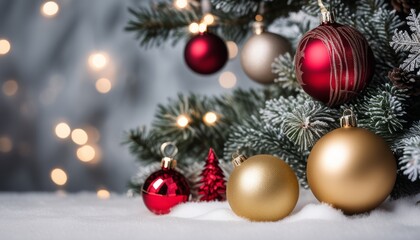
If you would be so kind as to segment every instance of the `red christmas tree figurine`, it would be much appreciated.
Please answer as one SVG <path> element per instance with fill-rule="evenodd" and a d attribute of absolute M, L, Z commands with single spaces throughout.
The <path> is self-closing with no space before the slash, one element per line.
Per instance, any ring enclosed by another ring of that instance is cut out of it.
<path fill-rule="evenodd" d="M 223 172 L 219 165 L 218 159 L 212 148 L 210 148 L 206 162 L 203 170 L 200 175 L 202 178 L 200 182 L 201 186 L 199 188 L 198 194 L 201 195 L 200 201 L 213 201 L 215 200 L 222 201 L 226 199 L 226 187 Z"/>

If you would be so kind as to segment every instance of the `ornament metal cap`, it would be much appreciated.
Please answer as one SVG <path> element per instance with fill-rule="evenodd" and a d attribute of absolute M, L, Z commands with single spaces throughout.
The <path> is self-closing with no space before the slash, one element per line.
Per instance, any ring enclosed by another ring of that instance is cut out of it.
<path fill-rule="evenodd" d="M 321 12 L 320 18 L 321 24 L 333 23 L 335 22 L 334 19 L 334 14 L 329 11 L 325 11 L 327 12 Z"/>
<path fill-rule="evenodd" d="M 357 127 L 357 120 L 351 109 L 347 109 L 343 112 L 343 116 L 340 119 L 340 123 L 341 127 L 347 128 L 352 127 Z"/>
<path fill-rule="evenodd" d="M 174 159 L 173 158 L 177 153 L 178 152 L 178 148 L 176 146 L 174 142 L 166 142 L 162 144 L 160 148 L 162 155 L 164 156 L 161 161 L 161 168 L 164 169 L 174 169 L 176 166 L 177 161 Z"/>
<path fill-rule="evenodd" d="M 231 161 L 234 166 L 234 167 L 238 167 L 239 166 L 248 159 L 247 158 L 245 155 L 239 154 L 239 152 L 237 152 L 232 155 L 232 161 Z"/>

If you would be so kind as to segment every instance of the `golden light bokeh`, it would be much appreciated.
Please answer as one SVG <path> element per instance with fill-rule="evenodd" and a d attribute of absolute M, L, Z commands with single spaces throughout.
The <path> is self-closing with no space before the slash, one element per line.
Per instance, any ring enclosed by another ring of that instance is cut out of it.
<path fill-rule="evenodd" d="M 263 21 L 263 16 L 259 14 L 258 13 L 255 17 L 255 19 L 258 23 L 259 22 Z"/>
<path fill-rule="evenodd" d="M 89 162 L 93 160 L 94 160 L 95 156 L 95 150 L 92 146 L 88 145 L 81 146 L 83 147 L 78 148 L 76 154 L 80 161 L 85 162 Z"/>
<path fill-rule="evenodd" d="M 84 129 L 88 135 L 89 141 L 90 142 L 91 142 L 95 143 L 99 141 L 101 136 L 99 131 L 96 127 L 92 126 L 87 126 L 85 127 L 84 128 Z"/>
<path fill-rule="evenodd" d="M 186 115 L 182 114 L 183 115 L 179 115 L 177 118 L 176 122 L 178 127 L 183 128 L 187 127 L 189 125 L 189 121 L 190 121 L 188 117 Z"/>
<path fill-rule="evenodd" d="M 52 170 L 50 175 L 51 177 L 51 179 L 55 184 L 60 186 L 65 185 L 68 179 L 67 175 L 65 171 L 59 168 L 56 168 Z"/>
<path fill-rule="evenodd" d="M 64 122 L 61 122 L 57 124 L 55 128 L 55 133 L 58 138 L 64 139 L 70 136 L 71 130 L 71 129 L 68 124 Z"/>
<path fill-rule="evenodd" d="M 105 94 L 109 92 L 112 88 L 112 84 L 110 80 L 106 78 L 101 78 L 97 80 L 95 85 L 98 92 Z"/>
<path fill-rule="evenodd" d="M 221 74 L 219 78 L 219 83 L 222 87 L 227 89 L 232 88 L 236 85 L 237 79 L 234 73 L 227 71 Z"/>
<path fill-rule="evenodd" d="M 9 80 L 5 82 L 4 81 L 2 88 L 3 93 L 7 96 L 14 96 L 17 92 L 19 87 L 17 81 L 13 80 Z"/>
<path fill-rule="evenodd" d="M 88 136 L 86 132 L 82 129 L 78 128 L 79 129 L 74 129 L 71 134 L 71 138 L 73 141 L 75 143 L 79 145 L 83 145 L 87 143 L 88 139 Z"/>
<path fill-rule="evenodd" d="M 44 3 L 41 8 L 41 12 L 44 16 L 49 17 L 54 17 L 59 11 L 59 5 L 54 1 L 48 1 Z"/>
<path fill-rule="evenodd" d="M 207 24 L 203 22 L 204 23 L 200 23 L 198 26 L 198 30 L 200 33 L 204 33 L 207 29 Z"/>
<path fill-rule="evenodd" d="M 238 54 L 238 48 L 237 44 L 233 41 L 227 41 L 226 44 L 228 49 L 229 59 L 231 59 L 235 58 Z"/>
<path fill-rule="evenodd" d="M 199 32 L 199 27 L 198 23 L 194 22 L 190 24 L 189 27 L 189 31 L 194 34 Z"/>
<path fill-rule="evenodd" d="M 208 112 L 203 116 L 203 120 L 206 125 L 213 125 L 217 122 L 218 118 L 217 114 L 213 112 Z"/>
<path fill-rule="evenodd" d="M 0 55 L 4 55 L 6 54 L 10 51 L 11 47 L 11 45 L 9 41 L 5 39 L 0 39 Z"/>
<path fill-rule="evenodd" d="M 98 52 L 96 53 L 91 53 L 93 54 L 89 55 L 88 60 L 89 65 L 92 69 L 97 70 L 103 69 L 108 63 L 108 59 L 106 55 L 106 54 Z"/>
<path fill-rule="evenodd" d="M 187 7 L 188 5 L 188 0 L 175 0 L 174 3 L 175 7 L 179 9 L 183 9 Z"/>
<path fill-rule="evenodd" d="M 99 189 L 97 192 L 97 197 L 100 199 L 109 199 L 110 197 L 110 192 L 108 190 L 101 188 L 103 189 Z"/>
<path fill-rule="evenodd" d="M 203 21 L 206 25 L 211 25 L 215 22 L 215 18 L 214 17 L 211 13 L 207 13 L 205 16 L 204 14 Z"/>
<path fill-rule="evenodd" d="M 1 136 L 0 139 L 0 152 L 6 153 L 10 152 L 13 148 L 13 144 L 10 138 L 6 136 Z"/>

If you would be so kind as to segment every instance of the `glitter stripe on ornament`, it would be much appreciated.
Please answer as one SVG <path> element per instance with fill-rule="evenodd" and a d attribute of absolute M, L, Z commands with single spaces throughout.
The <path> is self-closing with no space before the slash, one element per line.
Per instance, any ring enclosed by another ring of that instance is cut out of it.
<path fill-rule="evenodd" d="M 334 23 L 332 24 L 324 24 L 312 30 L 303 36 L 298 46 L 295 60 L 296 66 L 296 76 L 303 89 L 310 95 L 316 99 L 322 101 L 330 106 L 338 105 L 348 101 L 362 91 L 370 80 L 373 74 L 373 54 L 365 38 L 355 28 Z"/>

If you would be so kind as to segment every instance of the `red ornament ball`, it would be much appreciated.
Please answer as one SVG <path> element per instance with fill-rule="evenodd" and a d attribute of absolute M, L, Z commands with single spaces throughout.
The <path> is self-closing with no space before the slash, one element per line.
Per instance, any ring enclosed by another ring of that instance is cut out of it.
<path fill-rule="evenodd" d="M 142 194 L 143 200 L 147 208 L 152 212 L 156 214 L 165 214 L 169 213 L 171 208 L 180 203 L 188 201 L 190 193 L 189 186 L 184 176 L 175 170 L 167 168 L 162 168 L 162 169 L 154 173 L 147 178 L 142 188 Z"/>
<path fill-rule="evenodd" d="M 221 38 L 214 34 L 208 32 L 204 32 L 197 35 L 190 39 L 187 44 L 184 51 L 184 56 L 186 64 L 194 71 L 200 74 L 211 74 L 216 72 L 224 66 L 228 59 L 228 50 L 225 43 Z"/>
<path fill-rule="evenodd" d="M 329 106 L 334 106 L 348 102 L 350 100 L 363 90 L 372 78 L 374 71 L 374 58 L 373 53 L 367 41 L 361 33 L 352 27 L 335 23 L 323 23 L 323 24 L 308 32 L 303 36 L 298 45 L 295 60 L 296 77 L 305 92 L 317 100 L 324 102 Z"/>

